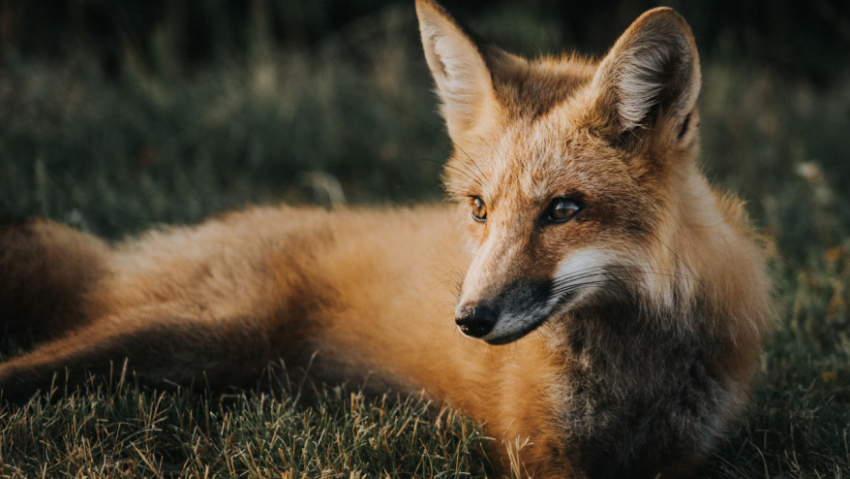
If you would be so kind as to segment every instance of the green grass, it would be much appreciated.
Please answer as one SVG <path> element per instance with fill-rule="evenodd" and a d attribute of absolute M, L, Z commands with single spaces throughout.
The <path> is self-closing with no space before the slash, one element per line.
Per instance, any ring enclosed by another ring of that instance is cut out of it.
<path fill-rule="evenodd" d="M 82 394 L 55 393 L 63 399 L 55 403 L 37 399 L 23 408 L 5 411 L 0 422 L 0 473 L 5 477 L 189 477 L 243 477 L 250 478 L 351 477 L 482 477 L 487 463 L 484 451 L 490 442 L 469 420 L 448 408 L 435 410 L 419 396 L 368 398 L 340 387 L 325 391 L 307 406 L 300 406 L 297 386 L 278 382 L 261 394 L 238 394 L 213 398 L 184 390 L 161 392 L 140 389 L 137 384 L 117 383 L 114 390 L 105 391 L 91 386 Z"/>
<path fill-rule="evenodd" d="M 449 153 L 409 9 L 389 9 L 360 21 L 307 50 L 272 51 L 260 48 L 243 60 L 223 60 L 187 78 L 141 64 L 128 52 L 119 81 L 108 80 L 85 54 L 52 63 L 9 58 L 0 79 L 0 215 L 43 215 L 115 239 L 160 223 L 192 223 L 219 211 L 254 203 L 326 203 L 337 184 L 351 203 L 365 204 L 439 201 L 439 164 Z M 773 244 L 778 317 L 761 360 L 752 406 L 739 428 L 707 463 L 705 477 L 740 478 L 850 477 L 850 194 L 850 89 L 846 81 L 821 89 L 792 78 L 785 78 L 730 51 L 705 59 L 701 125 L 706 172 L 714 182 L 746 198 L 754 219 Z M 91 390 L 50 403 L 44 400 L 0 411 L 0 477 L 480 477 L 490 470 L 483 452 L 489 442 L 477 426 L 451 410 L 432 411 L 420 398 L 364 398 L 355 391 L 332 388 L 307 405 L 285 380 L 265 392 L 210 398 L 201 391 L 160 392 L 137 388 L 131 381 L 108 391 Z M 512 24 L 545 26 L 508 32 L 508 41 L 521 50 L 554 49 L 559 35 L 556 26 L 533 17 Z M 479 21 L 485 31 L 497 33 L 500 19 L 496 16 Z M 160 48 L 158 65 L 168 65 L 168 48 Z"/>

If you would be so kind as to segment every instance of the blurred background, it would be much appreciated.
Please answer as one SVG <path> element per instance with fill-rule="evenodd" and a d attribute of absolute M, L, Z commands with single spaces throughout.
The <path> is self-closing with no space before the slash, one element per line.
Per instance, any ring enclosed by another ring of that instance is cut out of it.
<path fill-rule="evenodd" d="M 447 157 L 450 148 L 431 92 L 432 84 L 421 51 L 412 1 L 366 0 L 2 0 L 0 7 L 0 63 L 0 207 L 5 214 L 47 214 L 112 237 L 139 230 L 154 222 L 195 222 L 213 212 L 257 201 L 381 203 L 440 200 L 439 163 Z M 703 58 L 702 124 L 705 167 L 711 179 L 748 199 L 757 221 L 793 255 L 812 236 L 829 245 L 840 245 L 850 217 L 850 1 L 737 1 L 708 2 L 670 1 L 691 23 Z M 531 56 L 568 49 L 601 56 L 633 19 L 657 2 L 612 0 L 592 1 L 445 1 L 448 10 L 486 38 L 511 51 Z"/>
<path fill-rule="evenodd" d="M 193 222 L 215 212 L 249 203 L 296 202 L 373 204 L 441 200 L 439 170 L 450 149 L 432 92 L 432 84 L 421 50 L 412 0 L 1 0 L 0 9 L 0 213 L 49 215 L 111 237 L 139 231 L 154 222 Z M 810 237 L 827 246 L 841 245 L 850 220 L 850 1 L 726 0 L 699 2 L 668 2 L 688 19 L 696 35 L 703 62 L 702 128 L 706 172 L 714 182 L 747 198 L 757 222 L 781 243 L 782 251 L 795 256 Z M 597 2 L 445 0 L 446 7 L 479 34 L 511 51 L 532 56 L 569 49 L 600 56 L 638 15 L 658 2 L 603 0 Z"/>

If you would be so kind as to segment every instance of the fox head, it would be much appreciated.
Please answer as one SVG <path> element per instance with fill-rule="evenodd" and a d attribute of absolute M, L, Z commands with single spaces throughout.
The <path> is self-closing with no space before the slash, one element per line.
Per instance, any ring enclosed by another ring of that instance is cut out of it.
<path fill-rule="evenodd" d="M 519 339 L 542 324 L 568 316 L 571 310 L 596 304 L 607 295 L 624 295 L 648 305 L 664 305 L 687 295 L 688 284 L 677 276 L 683 266 L 669 246 L 676 225 L 691 207 L 700 208 L 689 198 L 713 195 L 696 167 L 700 66 L 694 41 L 687 23 L 670 8 L 654 8 L 637 19 L 599 62 L 570 55 L 528 60 L 477 40 L 433 0 L 415 1 L 426 59 L 434 78 L 454 152 L 445 169 L 445 186 L 460 209 L 474 255 L 457 299 L 456 322 L 463 333 L 498 345 Z"/>

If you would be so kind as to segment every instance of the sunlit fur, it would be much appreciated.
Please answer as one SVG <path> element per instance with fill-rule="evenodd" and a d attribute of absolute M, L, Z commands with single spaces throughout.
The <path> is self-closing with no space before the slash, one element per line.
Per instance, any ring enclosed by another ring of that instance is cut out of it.
<path fill-rule="evenodd" d="M 306 371 L 315 384 L 345 382 L 371 392 L 423 390 L 437 402 L 448 402 L 483 422 L 494 442 L 493 462 L 535 477 L 685 477 L 707 455 L 742 411 L 771 310 L 763 256 L 739 200 L 714 192 L 698 169 L 698 97 L 700 82 L 699 60 L 688 25 L 669 8 L 654 9 L 639 18 L 601 61 L 566 56 L 526 60 L 475 40 L 432 0 L 416 0 L 423 42 L 455 150 L 445 169 L 448 205 L 390 209 L 256 208 L 215 218 L 195 227 L 162 229 L 113 245 L 47 220 L 28 220 L 0 225 L 0 317 L 7 332 L 31 331 L 40 342 L 36 349 L 0 364 L 0 388 L 4 399 L 22 403 L 38 390 L 47 391 L 56 371 L 78 384 L 86 370 L 102 375 L 124 360 L 143 379 L 156 384 L 207 384 L 214 389 L 253 384 L 267 362 L 283 359 L 291 372 Z M 486 302 L 498 310 L 497 324 L 483 341 L 464 337 L 455 327 L 456 308 Z M 584 208 L 569 222 L 553 224 L 542 221 L 553 197 L 578 200 Z M 487 203 L 485 223 L 471 216 L 473 196 Z M 528 446 L 508 454 L 502 444 L 523 444 Z"/>

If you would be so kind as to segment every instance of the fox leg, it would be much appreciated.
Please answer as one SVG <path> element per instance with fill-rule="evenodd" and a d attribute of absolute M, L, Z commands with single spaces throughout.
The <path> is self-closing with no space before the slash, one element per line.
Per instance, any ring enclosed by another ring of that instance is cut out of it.
<path fill-rule="evenodd" d="M 18 336 L 28 332 L 36 341 L 54 338 L 85 323 L 92 315 L 86 298 L 104 273 L 110 249 L 103 241 L 64 225 L 41 219 L 25 219 L 0 222 L 0 338 L 7 335 Z"/>
<path fill-rule="evenodd" d="M 275 357 L 272 337 L 268 330 L 269 321 L 258 318 L 240 318 L 204 320 L 173 313 L 163 315 L 162 305 L 123 315 L 121 320 L 105 318 L 41 346 L 29 353 L 0 364 L 0 394 L 5 401 L 22 404 L 38 391 L 48 391 L 56 376 L 56 385 L 74 387 L 81 384 L 90 376 L 101 378 L 120 371 L 126 358 L 128 370 L 133 372 L 144 382 L 154 384 L 198 385 L 218 389 L 231 385 L 248 385 L 258 380 L 262 371 Z"/>

